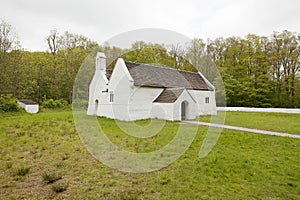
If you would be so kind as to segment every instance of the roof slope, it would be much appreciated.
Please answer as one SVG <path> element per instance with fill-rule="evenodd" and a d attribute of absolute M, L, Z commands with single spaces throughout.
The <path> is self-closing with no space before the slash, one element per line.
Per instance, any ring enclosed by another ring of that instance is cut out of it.
<path fill-rule="evenodd" d="M 158 103 L 171 103 L 175 102 L 182 93 L 184 89 L 180 88 L 182 89 L 164 89 L 161 93 L 153 102 Z"/>
<path fill-rule="evenodd" d="M 34 101 L 31 100 L 22 99 L 18 100 L 18 101 L 25 104 L 26 105 L 38 105 L 38 103 Z"/>
<path fill-rule="evenodd" d="M 139 86 L 153 87 L 168 88 L 182 88 L 198 90 L 213 90 L 205 81 L 203 77 L 198 73 L 185 71 L 161 66 L 157 66 L 146 64 L 140 64 L 126 61 L 125 63 L 134 81 L 134 85 Z"/>

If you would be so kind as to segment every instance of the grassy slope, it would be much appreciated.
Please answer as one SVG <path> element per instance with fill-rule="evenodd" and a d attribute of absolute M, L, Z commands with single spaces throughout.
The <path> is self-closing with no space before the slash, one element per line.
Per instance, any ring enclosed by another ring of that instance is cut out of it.
<path fill-rule="evenodd" d="M 273 113 L 265 113 L 245 112 L 226 112 L 226 117 L 225 124 L 228 125 L 238 126 L 250 128 L 254 128 L 258 129 L 274 131 L 291 133 L 292 134 L 300 134 L 300 115 L 298 114 Z M 210 120 L 210 116 L 204 116 L 200 117 L 200 121 L 209 122 Z M 218 112 L 218 117 L 223 116 L 225 112 Z"/>
<path fill-rule="evenodd" d="M 157 172 L 142 174 L 133 174 L 120 172 L 109 168 L 93 158 L 87 151 L 81 142 L 74 127 L 71 112 L 58 112 L 40 113 L 36 115 L 22 114 L 0 116 L 0 197 L 15 199 L 25 198 L 30 199 L 60 198 L 77 199 L 98 199 L 102 198 L 115 199 L 230 199 L 300 199 L 300 161 L 299 157 L 300 151 L 300 140 L 247 133 L 242 133 L 224 130 L 215 148 L 208 156 L 201 160 L 197 157 L 206 131 L 205 127 L 200 128 L 197 136 L 190 148 L 181 158 L 171 165 Z M 100 119 L 100 123 L 107 133 L 109 138 L 117 144 L 130 150 L 142 151 L 144 145 L 150 151 L 167 143 L 175 135 L 177 124 L 167 123 L 165 131 L 153 138 L 141 141 L 126 135 L 116 128 L 114 121 L 106 119 Z M 62 178 L 51 184 L 47 184 L 42 177 L 45 172 L 58 174 Z M 53 184 L 68 184 L 67 190 L 56 194 L 51 188 Z M 29 173 L 24 176 L 15 174 L 22 167 L 30 167 Z M 126 145 L 121 142 L 126 140 Z M 148 122 L 143 120 L 141 124 Z"/>

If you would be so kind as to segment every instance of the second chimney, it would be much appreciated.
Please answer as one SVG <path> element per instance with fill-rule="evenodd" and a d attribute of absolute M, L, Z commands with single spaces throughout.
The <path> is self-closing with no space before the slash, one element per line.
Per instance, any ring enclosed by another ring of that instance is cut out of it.
<path fill-rule="evenodd" d="M 102 52 L 97 52 L 96 57 L 96 70 L 100 70 L 104 72 L 105 74 L 106 72 L 106 57 L 104 53 Z"/>

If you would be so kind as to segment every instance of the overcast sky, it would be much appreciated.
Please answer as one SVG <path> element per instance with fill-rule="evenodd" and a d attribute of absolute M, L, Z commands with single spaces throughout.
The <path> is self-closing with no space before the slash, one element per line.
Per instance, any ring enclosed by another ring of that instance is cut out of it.
<path fill-rule="evenodd" d="M 300 0 L 294 0 L 197 0 L 106 0 L 35 0 L 1 0 L 0 7 L 0 19 L 3 19 L 14 26 L 18 35 L 22 45 L 25 49 L 33 51 L 38 50 L 43 51 L 47 49 L 45 38 L 55 27 L 61 34 L 65 31 L 81 34 L 101 44 L 112 37 L 122 33 L 136 29 L 145 28 L 160 28 L 175 31 L 191 38 L 196 37 L 206 40 L 207 38 L 214 39 L 218 37 L 240 36 L 244 36 L 251 33 L 268 36 L 274 31 L 290 30 L 300 33 Z"/>

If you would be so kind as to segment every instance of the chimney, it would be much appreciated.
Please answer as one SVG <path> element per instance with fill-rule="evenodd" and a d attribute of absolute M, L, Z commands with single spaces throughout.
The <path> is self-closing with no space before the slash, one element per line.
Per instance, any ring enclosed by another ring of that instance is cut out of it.
<path fill-rule="evenodd" d="M 96 71 L 98 71 L 99 70 L 104 72 L 105 74 L 106 72 L 106 58 L 105 54 L 101 52 L 97 52 L 96 57 Z"/>

